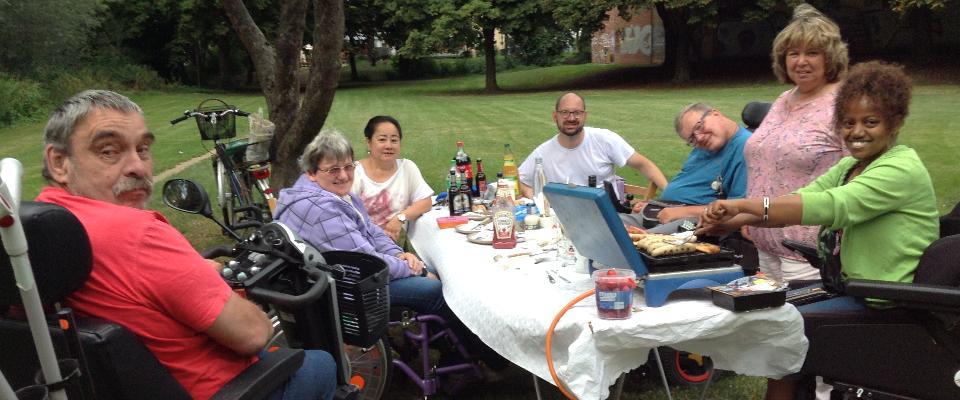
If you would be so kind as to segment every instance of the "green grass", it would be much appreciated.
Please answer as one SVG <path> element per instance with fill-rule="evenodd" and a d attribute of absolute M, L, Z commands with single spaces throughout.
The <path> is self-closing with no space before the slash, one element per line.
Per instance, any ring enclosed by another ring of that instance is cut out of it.
<path fill-rule="evenodd" d="M 421 81 L 350 84 L 338 90 L 326 125 L 346 132 L 360 158 L 366 151 L 361 129 L 372 115 L 385 114 L 396 116 L 404 127 L 403 155 L 417 163 L 430 185 L 440 191 L 457 140 L 465 140 L 467 151 L 474 160 L 482 157 L 490 177 L 496 173 L 502 160 L 504 143 L 510 143 L 519 162 L 537 145 L 557 132 L 550 115 L 557 97 L 565 90 L 575 89 L 585 98 L 589 114 L 587 124 L 617 131 L 641 153 L 656 162 L 668 177 L 676 173 L 689 150 L 673 131 L 673 116 L 682 106 L 695 101 L 708 101 L 737 121 L 742 106 L 752 100 L 771 101 L 787 87 L 774 82 L 772 77 L 729 83 L 703 83 L 680 86 L 632 83 L 630 75 L 641 70 L 617 66 L 577 65 L 504 72 L 497 75 L 503 94 L 483 94 L 483 75 Z M 915 89 L 910 115 L 899 141 L 916 149 L 925 163 L 933 180 L 942 213 L 960 201 L 960 174 L 957 167 L 960 156 L 960 143 L 951 137 L 960 127 L 952 111 L 960 108 L 960 83 L 918 83 Z M 158 92 L 142 92 L 129 95 L 145 109 L 147 122 L 158 139 L 155 149 L 155 171 L 159 173 L 205 152 L 192 120 L 171 127 L 168 121 L 207 98 L 216 96 L 251 112 L 266 103 L 258 93 L 223 93 L 186 89 Z M 40 173 L 43 123 L 24 123 L 0 129 L 0 157 L 15 157 L 25 164 L 24 198 L 35 197 L 43 183 Z M 198 217 L 168 210 L 155 198 L 150 206 L 163 212 L 199 249 L 225 240 L 214 225 Z M 459 397 L 473 399 L 534 398 L 529 374 L 520 374 L 512 381 L 485 386 Z M 709 398 L 740 399 L 761 398 L 765 384 L 761 378 L 728 377 L 716 383 Z M 623 398 L 665 398 L 653 379 L 630 378 Z M 208 188 L 213 187 L 209 162 L 201 162 L 176 176 L 197 179 Z M 397 398 L 413 398 L 415 391 L 398 375 L 395 381 Z M 630 168 L 619 171 L 629 182 L 644 185 L 643 179 Z M 551 385 L 541 384 L 547 398 L 561 398 Z M 697 398 L 698 392 L 686 389 L 674 398 Z M 238 119 L 238 136 L 246 136 L 246 120 Z"/>

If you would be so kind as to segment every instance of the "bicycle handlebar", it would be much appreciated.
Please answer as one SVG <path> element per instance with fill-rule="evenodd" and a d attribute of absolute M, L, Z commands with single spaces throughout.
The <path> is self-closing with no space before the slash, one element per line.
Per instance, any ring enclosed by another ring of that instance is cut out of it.
<path fill-rule="evenodd" d="M 221 111 L 212 111 L 202 112 L 195 110 L 185 110 L 182 116 L 170 121 L 170 125 L 174 125 L 192 117 L 201 118 L 209 120 L 212 116 L 216 116 L 218 119 L 230 114 L 237 115 L 243 117 L 248 117 L 251 113 L 234 108 L 235 109 L 228 109 Z"/>
<path fill-rule="evenodd" d="M 174 125 L 187 119 L 191 117 L 189 115 L 185 115 L 170 121 L 170 125 Z"/>

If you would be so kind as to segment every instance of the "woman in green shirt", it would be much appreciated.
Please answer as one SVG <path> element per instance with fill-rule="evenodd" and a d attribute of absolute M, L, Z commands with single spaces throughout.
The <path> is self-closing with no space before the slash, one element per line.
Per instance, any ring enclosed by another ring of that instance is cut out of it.
<path fill-rule="evenodd" d="M 926 169 L 914 150 L 895 143 L 908 112 L 912 84 L 900 67 L 873 61 L 854 66 L 839 91 L 835 104 L 835 129 L 852 155 L 842 159 L 822 176 L 790 195 L 772 198 L 724 200 L 711 203 L 702 214 L 703 231 L 727 231 L 743 225 L 778 227 L 793 225 L 821 225 L 823 230 L 835 232 L 843 276 L 848 278 L 911 282 L 921 254 L 939 235 L 939 218 L 932 182 Z M 799 307 L 799 311 L 806 317 L 815 313 L 858 313 L 866 311 L 867 303 L 862 299 L 843 296 Z M 796 380 L 770 380 L 766 398 L 793 399 Z"/>

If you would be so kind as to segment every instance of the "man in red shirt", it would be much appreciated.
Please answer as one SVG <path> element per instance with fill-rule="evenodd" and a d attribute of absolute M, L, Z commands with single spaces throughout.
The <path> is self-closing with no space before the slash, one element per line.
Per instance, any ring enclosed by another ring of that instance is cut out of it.
<path fill-rule="evenodd" d="M 54 110 L 45 128 L 44 175 L 49 184 L 36 199 L 61 205 L 76 215 L 87 231 L 93 251 L 93 269 L 85 285 L 69 297 L 68 304 L 79 313 L 113 321 L 134 332 L 195 399 L 207 399 L 257 359 L 256 355 L 266 344 L 272 332 L 270 320 L 259 307 L 235 294 L 216 271 L 160 213 L 145 209 L 153 186 L 151 149 L 156 137 L 148 130 L 140 108 L 126 97 L 110 91 L 91 90 L 79 93 Z M 328 353 L 308 350 L 303 366 L 271 399 L 331 399 L 336 383 L 335 377 L 336 365 Z"/>

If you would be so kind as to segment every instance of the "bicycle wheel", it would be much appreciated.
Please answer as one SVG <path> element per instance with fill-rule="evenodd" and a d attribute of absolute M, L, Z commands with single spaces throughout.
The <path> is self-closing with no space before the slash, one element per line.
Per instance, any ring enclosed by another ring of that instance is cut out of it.
<path fill-rule="evenodd" d="M 247 226 L 248 230 L 254 228 L 263 222 L 269 222 L 265 204 L 254 202 L 248 181 L 249 175 L 246 171 L 227 168 L 223 161 L 217 158 L 215 164 L 218 193 L 218 202 L 221 208 L 225 224 L 236 232 L 240 224 L 247 221 L 254 221 L 259 222 L 253 226 Z M 241 236 L 249 231 L 243 229 L 238 229 Z"/>
<path fill-rule="evenodd" d="M 371 347 L 365 348 L 349 345 L 343 345 L 351 366 L 351 382 L 362 388 L 356 400 L 380 400 L 389 385 L 391 377 L 392 358 L 386 341 L 382 338 Z"/>

